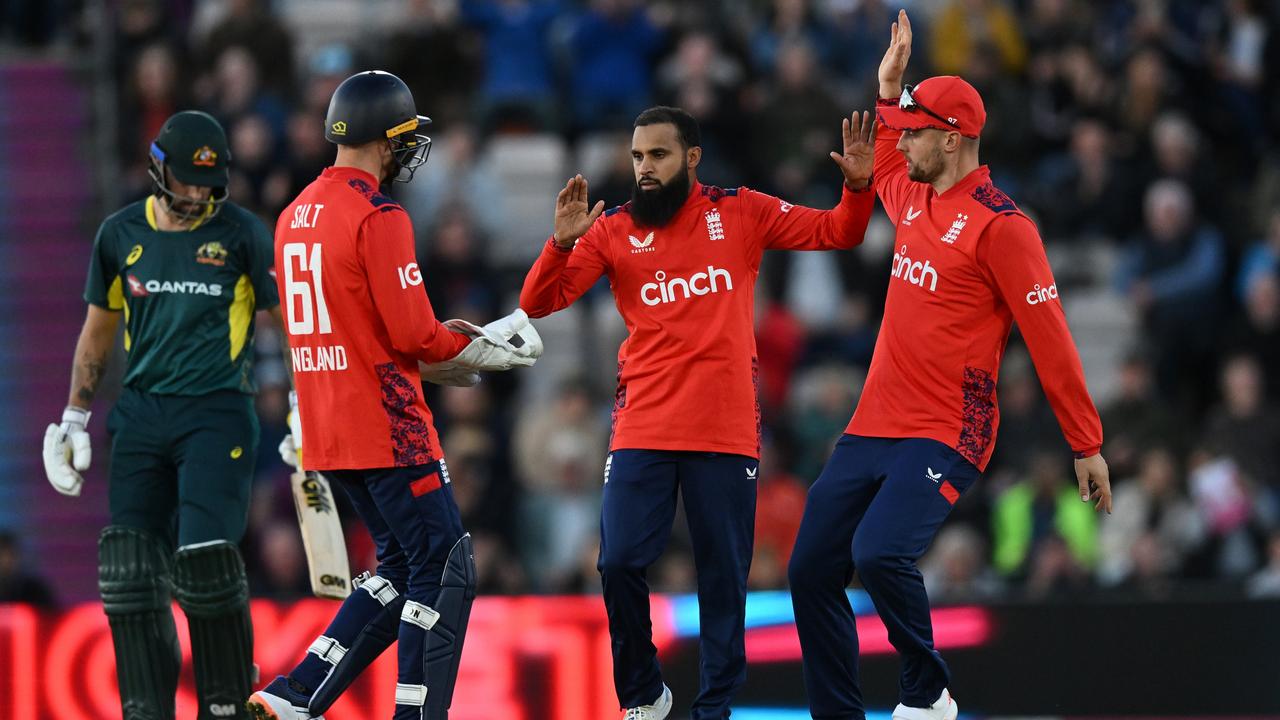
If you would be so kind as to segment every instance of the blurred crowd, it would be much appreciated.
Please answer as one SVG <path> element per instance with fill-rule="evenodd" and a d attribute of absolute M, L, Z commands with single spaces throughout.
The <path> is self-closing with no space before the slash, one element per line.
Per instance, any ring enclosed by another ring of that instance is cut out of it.
<path fill-rule="evenodd" d="M 384 68 L 402 76 L 433 123 L 431 160 L 412 185 L 394 189 L 413 217 L 426 286 L 438 316 L 487 320 L 512 308 L 522 278 L 550 231 L 555 190 L 575 171 L 589 177 L 592 197 L 621 205 L 634 186 L 627 150 L 633 116 L 654 103 L 681 105 L 700 120 L 705 143 L 700 180 L 723 186 L 747 185 L 798 203 L 828 208 L 838 199 L 840 174 L 825 156 L 838 146 L 840 118 L 874 103 L 878 65 L 896 9 L 905 4 L 916 29 L 908 82 L 936 74 L 961 74 L 982 92 L 989 117 L 980 152 L 996 180 L 1040 226 L 1090 375 L 1109 378 L 1097 395 L 1115 491 L 1114 515 L 1099 516 L 1079 499 L 1069 453 L 1016 335 L 1000 379 L 1001 431 L 988 475 L 957 506 L 922 565 L 931 595 L 941 601 L 1110 591 L 1158 595 L 1210 585 L 1280 595 L 1280 72 L 1280 3 L 1243 0 L 949 0 L 884 3 L 879 0 L 635 1 L 631 0 L 379 0 L 375 2 L 120 0 L 114 7 L 121 201 L 146 194 L 145 150 L 168 114 L 190 106 L 208 110 L 225 123 L 233 152 L 231 197 L 273 225 L 277 212 L 334 157 L 321 131 L 328 99 L 337 82 L 361 69 Z M 572 321 L 547 325 L 549 357 L 558 338 L 573 350 L 532 370 L 491 377 L 475 389 L 428 387 L 465 524 L 475 537 L 483 593 L 594 591 L 598 509 L 619 327 L 606 286 L 587 294 Z M 840 254 L 770 254 L 761 273 L 757 314 L 764 434 L 752 587 L 780 588 L 806 494 L 856 405 L 883 307 L 892 229 L 879 212 L 863 248 Z M 306 593 L 305 565 L 288 492 L 288 472 L 272 450 L 284 434 L 287 382 L 276 334 L 260 324 L 257 345 L 263 441 L 246 551 L 255 593 L 283 596 Z M 680 521 L 652 580 L 657 591 L 690 591 L 695 587 L 687 534 Z M 349 534 L 356 570 L 373 565 L 370 542 L 354 523 Z M 1073 312 L 1072 297 L 1090 300 L 1087 311 Z"/>

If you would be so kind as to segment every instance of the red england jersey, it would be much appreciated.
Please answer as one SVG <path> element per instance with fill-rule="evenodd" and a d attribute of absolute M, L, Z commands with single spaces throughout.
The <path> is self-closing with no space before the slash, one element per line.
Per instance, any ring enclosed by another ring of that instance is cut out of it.
<path fill-rule="evenodd" d="M 374 176 L 350 167 L 330 167 L 304 190 L 279 216 L 275 236 L 275 259 L 302 425 L 303 466 L 309 470 L 358 469 L 427 464 L 443 457 L 431 414 L 423 399 L 418 363 L 445 361 L 457 355 L 470 341 L 437 321 L 425 292 L 415 256 L 412 227 L 406 211 L 379 190 Z"/>
<path fill-rule="evenodd" d="M 1072 449 L 1081 458 L 1100 451 L 1103 428 L 1087 390 L 1079 357 L 1068 328 L 1056 284 L 1036 227 L 991 180 L 986 165 L 978 168 L 940 195 L 929 184 L 909 180 L 905 158 L 895 148 L 901 133 L 878 124 L 875 155 L 875 188 L 897 230 L 884 316 L 864 390 L 847 432 L 863 436 L 895 438 L 930 438 L 950 446 L 983 471 L 990 459 L 999 422 L 996 388 L 999 368 L 1013 321 L 1017 321 L 1049 401 Z"/>
<path fill-rule="evenodd" d="M 542 317 L 570 305 L 603 275 L 607 276 L 629 335 L 620 347 L 611 449 L 716 451 L 758 457 L 760 427 L 757 357 L 753 325 L 754 286 L 765 249 L 817 250 L 850 248 L 861 242 L 873 205 L 873 193 L 844 190 L 840 203 L 829 212 L 798 206 L 745 188 L 723 189 L 698 183 L 674 218 L 662 228 L 638 228 L 627 205 L 608 210 L 570 250 L 561 250 L 550 239 L 525 280 L 520 305 L 531 317 Z"/>

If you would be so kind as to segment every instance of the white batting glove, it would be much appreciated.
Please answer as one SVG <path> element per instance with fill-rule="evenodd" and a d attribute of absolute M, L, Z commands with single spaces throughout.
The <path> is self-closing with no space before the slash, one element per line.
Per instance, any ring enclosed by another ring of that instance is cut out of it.
<path fill-rule="evenodd" d="M 298 470 L 302 470 L 301 460 L 302 442 L 302 430 L 300 416 L 297 407 L 297 399 L 296 392 L 291 391 L 289 395 L 290 410 L 287 419 L 290 429 L 290 434 L 283 439 L 277 449 L 284 462 Z"/>
<path fill-rule="evenodd" d="M 47 427 L 43 443 L 43 461 L 47 477 L 56 491 L 67 496 L 79 496 L 83 482 L 82 473 L 91 466 L 91 439 L 85 428 L 92 414 L 87 410 L 69 405 L 64 411 L 60 425 L 52 424 Z"/>

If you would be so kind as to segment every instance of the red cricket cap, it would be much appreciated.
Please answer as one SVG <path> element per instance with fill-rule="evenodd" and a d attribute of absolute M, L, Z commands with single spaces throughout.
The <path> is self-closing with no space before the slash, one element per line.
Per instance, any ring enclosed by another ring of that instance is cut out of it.
<path fill-rule="evenodd" d="M 929 128 L 960 132 L 964 137 L 979 138 L 986 119 L 986 113 L 980 94 L 971 84 L 957 76 L 937 76 L 925 80 L 914 86 L 905 86 L 897 106 L 882 105 L 878 109 L 879 118 L 887 127 L 897 130 L 915 130 Z"/>

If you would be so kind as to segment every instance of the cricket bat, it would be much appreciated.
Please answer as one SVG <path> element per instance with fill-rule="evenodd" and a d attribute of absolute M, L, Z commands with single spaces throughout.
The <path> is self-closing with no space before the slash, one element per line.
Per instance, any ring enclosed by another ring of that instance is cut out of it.
<path fill-rule="evenodd" d="M 350 571 L 344 536 L 329 481 L 318 472 L 296 472 L 291 475 L 291 487 L 309 569 L 310 581 L 313 595 L 344 600 L 351 592 Z"/>

